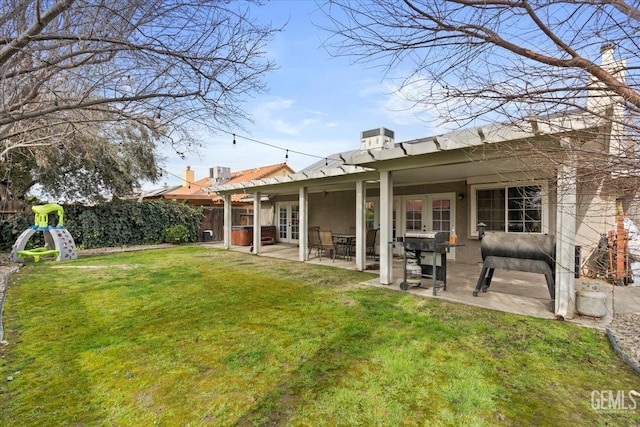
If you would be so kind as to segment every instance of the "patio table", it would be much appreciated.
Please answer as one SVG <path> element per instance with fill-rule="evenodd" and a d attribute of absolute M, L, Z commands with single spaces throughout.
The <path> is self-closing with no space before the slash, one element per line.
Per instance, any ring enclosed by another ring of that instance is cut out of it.
<path fill-rule="evenodd" d="M 351 249 L 355 244 L 356 236 L 352 234 L 332 233 L 333 239 L 334 237 L 334 242 L 336 246 L 340 246 L 344 248 L 344 255 L 346 260 L 351 260 Z"/>

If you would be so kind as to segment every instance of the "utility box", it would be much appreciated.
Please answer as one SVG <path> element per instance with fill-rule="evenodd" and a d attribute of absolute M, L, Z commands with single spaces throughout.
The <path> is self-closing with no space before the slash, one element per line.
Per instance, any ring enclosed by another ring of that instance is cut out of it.
<path fill-rule="evenodd" d="M 221 184 L 229 180 L 231 176 L 231 172 L 229 167 L 216 166 L 211 168 L 210 169 L 210 179 L 211 185 Z"/>
<path fill-rule="evenodd" d="M 361 132 L 361 141 L 360 150 L 365 151 L 371 149 L 393 148 L 395 143 L 394 136 L 394 132 L 388 129 L 383 127 Z"/>

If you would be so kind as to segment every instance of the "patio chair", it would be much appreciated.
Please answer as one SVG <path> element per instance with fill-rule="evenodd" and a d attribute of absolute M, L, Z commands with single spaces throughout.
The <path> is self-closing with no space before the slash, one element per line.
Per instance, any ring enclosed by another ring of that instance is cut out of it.
<path fill-rule="evenodd" d="M 376 256 L 375 251 L 376 240 L 378 229 L 368 229 L 366 235 L 366 255 L 370 255 L 374 258 Z"/>
<path fill-rule="evenodd" d="M 308 256 L 310 256 L 313 249 L 315 249 L 316 253 L 315 256 L 321 258 L 321 245 L 319 233 L 320 229 L 319 227 L 313 226 L 314 227 L 309 227 L 308 232 Z"/>
<path fill-rule="evenodd" d="M 367 229 L 366 236 L 366 256 L 376 257 L 375 248 L 378 229 Z M 349 239 L 346 243 L 348 246 L 346 256 L 350 258 L 355 254 L 356 250 L 356 242 L 355 238 L 353 239 Z"/>
<path fill-rule="evenodd" d="M 320 243 L 319 253 L 320 255 L 320 260 L 323 253 L 328 253 L 331 258 L 335 263 L 336 248 L 331 231 L 327 231 L 319 230 L 318 232 Z"/>

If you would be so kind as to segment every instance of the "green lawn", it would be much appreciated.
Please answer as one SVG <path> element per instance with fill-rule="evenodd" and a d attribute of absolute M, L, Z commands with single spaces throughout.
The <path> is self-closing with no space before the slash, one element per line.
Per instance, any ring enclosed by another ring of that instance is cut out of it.
<path fill-rule="evenodd" d="M 618 359 L 602 332 L 565 323 L 501 313 L 359 285 L 372 274 L 192 246 L 86 257 L 63 263 L 48 261 L 26 266 L 10 282 L 4 310 L 5 338 L 10 344 L 0 349 L 0 425 L 13 426 L 222 426 L 285 425 L 328 426 L 473 425 L 624 426 L 640 424 L 640 409 L 631 410 L 627 399 L 625 409 L 593 409 L 594 400 L 640 389 L 640 377 Z"/>

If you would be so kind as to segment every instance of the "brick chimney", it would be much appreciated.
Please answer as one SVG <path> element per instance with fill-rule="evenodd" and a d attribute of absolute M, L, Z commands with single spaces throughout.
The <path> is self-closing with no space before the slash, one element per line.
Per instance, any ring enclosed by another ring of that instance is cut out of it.
<path fill-rule="evenodd" d="M 183 173 L 183 181 L 182 186 L 185 187 L 190 187 L 190 184 L 194 182 L 195 178 L 194 171 L 190 169 L 190 166 L 187 166 L 185 171 Z"/>

